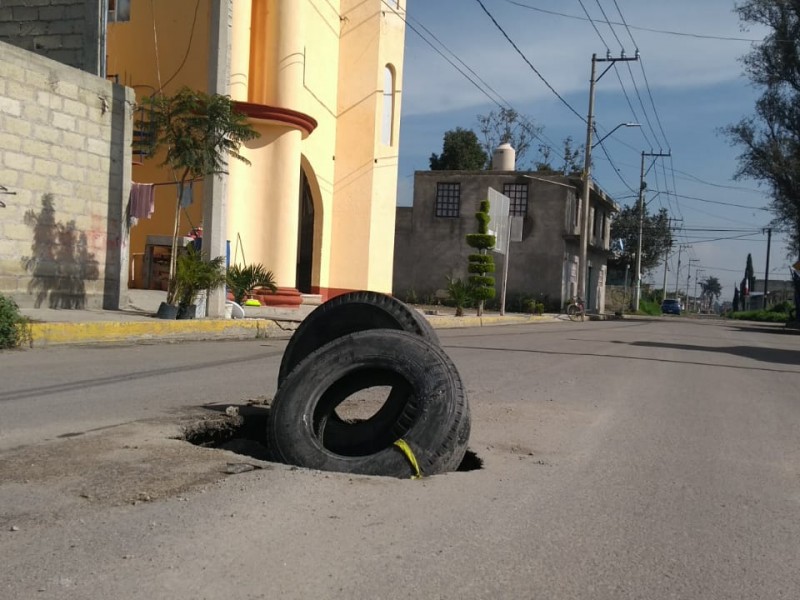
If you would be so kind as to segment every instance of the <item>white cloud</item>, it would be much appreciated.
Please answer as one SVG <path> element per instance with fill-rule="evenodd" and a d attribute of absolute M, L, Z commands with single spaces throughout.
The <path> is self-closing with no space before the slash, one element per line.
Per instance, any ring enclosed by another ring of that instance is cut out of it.
<path fill-rule="evenodd" d="M 421 31 L 420 22 L 505 99 L 512 104 L 554 98 L 553 94 L 505 39 L 477 4 L 466 0 L 439 0 L 433 2 L 409 1 L 411 24 Z M 536 68 L 562 96 L 587 91 L 592 53 L 605 56 L 605 48 L 589 23 L 530 11 L 504 2 L 485 2 L 497 20 Z M 650 86 L 654 93 L 662 89 L 691 90 L 739 79 L 743 70 L 737 59 L 751 48 L 749 43 L 686 37 L 631 30 L 639 48 Z M 414 115 L 444 112 L 486 104 L 488 98 L 411 31 L 407 31 L 404 87 L 404 114 Z M 763 32 L 741 32 L 730 1 L 723 0 L 675 0 L 671 3 L 618 1 L 628 24 L 668 30 L 700 33 L 720 36 L 758 38 Z M 535 6 L 579 15 L 577 5 L 538 1 Z M 619 52 L 619 45 L 606 26 L 598 23 L 598 28 L 616 57 Z M 629 56 L 634 52 L 633 43 L 623 27 L 614 27 Z M 619 92 L 619 82 L 610 71 L 601 85 Z M 644 86 L 641 66 L 629 63 L 640 89 Z M 626 65 L 618 64 L 627 89 L 633 89 Z M 609 10 L 611 3 L 606 2 L 608 18 L 619 21 L 619 16 Z M 598 63 L 599 71 L 606 63 Z"/>

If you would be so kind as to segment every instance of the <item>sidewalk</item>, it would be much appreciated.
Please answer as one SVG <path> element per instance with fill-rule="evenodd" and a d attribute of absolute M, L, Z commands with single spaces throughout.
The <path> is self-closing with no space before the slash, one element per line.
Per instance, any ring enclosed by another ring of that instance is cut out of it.
<path fill-rule="evenodd" d="M 154 318 L 159 305 L 165 298 L 167 292 L 131 289 L 127 306 L 121 310 L 80 310 L 37 308 L 23 308 L 19 311 L 31 320 L 31 347 L 38 348 L 55 345 L 76 344 L 169 342 L 179 341 L 264 338 L 289 338 L 296 327 L 318 305 L 304 304 L 295 309 L 264 307 L 244 307 L 245 319 L 218 319 L 166 320 Z M 552 315 L 539 316 L 516 314 L 485 313 L 483 317 L 472 315 L 456 318 L 449 309 L 443 308 L 425 315 L 434 328 L 447 328 L 529 323 L 558 320 Z"/>

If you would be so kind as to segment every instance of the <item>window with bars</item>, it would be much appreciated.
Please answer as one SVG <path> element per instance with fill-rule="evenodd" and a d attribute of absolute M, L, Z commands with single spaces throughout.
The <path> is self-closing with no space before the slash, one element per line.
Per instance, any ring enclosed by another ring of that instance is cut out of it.
<path fill-rule="evenodd" d="M 437 183 L 437 188 L 435 206 L 435 217 L 455 218 L 460 216 L 460 183 Z"/>
<path fill-rule="evenodd" d="M 523 217 L 527 216 L 528 202 L 528 184 L 524 183 L 505 183 L 503 189 L 503 194 L 510 198 L 509 212 L 511 216 Z"/>

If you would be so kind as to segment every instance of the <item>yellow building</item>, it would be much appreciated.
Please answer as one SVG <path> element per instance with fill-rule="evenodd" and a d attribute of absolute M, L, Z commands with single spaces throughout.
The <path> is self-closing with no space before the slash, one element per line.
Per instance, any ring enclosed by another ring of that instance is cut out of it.
<path fill-rule="evenodd" d="M 185 85 L 205 92 L 230 94 L 261 136 L 241 149 L 251 166 L 232 159 L 227 177 L 198 182 L 181 223 L 181 234 L 203 222 L 205 248 L 215 255 L 223 254 L 229 242 L 231 262 L 261 263 L 275 274 L 280 304 L 299 304 L 302 293 L 320 294 L 324 299 L 354 289 L 391 292 L 404 31 L 405 0 L 176 0 L 152 2 L 118 0 L 107 30 L 107 75 L 135 89 L 138 100 L 155 93 L 171 94 Z M 143 257 L 148 237 L 172 235 L 176 189 L 173 174 L 158 165 L 158 158 L 133 164 L 133 182 L 158 183 L 153 218 L 140 220 L 131 230 L 131 288 L 144 287 Z"/>

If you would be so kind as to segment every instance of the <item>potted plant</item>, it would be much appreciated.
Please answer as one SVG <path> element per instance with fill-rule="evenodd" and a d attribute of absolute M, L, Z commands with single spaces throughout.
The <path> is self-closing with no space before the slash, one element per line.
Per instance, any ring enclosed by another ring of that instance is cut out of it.
<path fill-rule="evenodd" d="M 225 284 L 226 280 L 225 257 L 221 256 L 208 261 L 202 259 L 201 252 L 191 245 L 177 259 L 175 282 L 175 292 L 178 304 L 178 311 L 177 318 L 194 318 L 196 311 L 196 304 L 198 296 L 203 292 L 207 293 L 212 290 Z"/>
<path fill-rule="evenodd" d="M 141 128 L 153 132 L 147 146 L 147 155 L 151 157 L 163 149 L 164 153 L 161 165 L 169 167 L 176 174 L 178 189 L 176 199 L 166 306 L 176 306 L 180 299 L 177 277 L 178 243 L 181 208 L 180 200 L 188 183 L 196 179 L 225 172 L 228 156 L 250 165 L 249 161 L 239 153 L 240 144 L 260 136 L 246 120 L 246 116 L 236 111 L 230 97 L 217 94 L 210 95 L 185 87 L 172 96 L 155 95 L 145 99 L 144 123 Z M 162 304 L 158 314 L 169 313 Z"/>
<path fill-rule="evenodd" d="M 227 273 L 226 281 L 228 288 L 232 294 L 234 302 L 242 306 L 247 296 L 254 288 L 267 288 L 274 294 L 277 289 L 272 271 L 267 271 L 261 263 L 247 265 L 233 265 L 228 268 Z"/>

